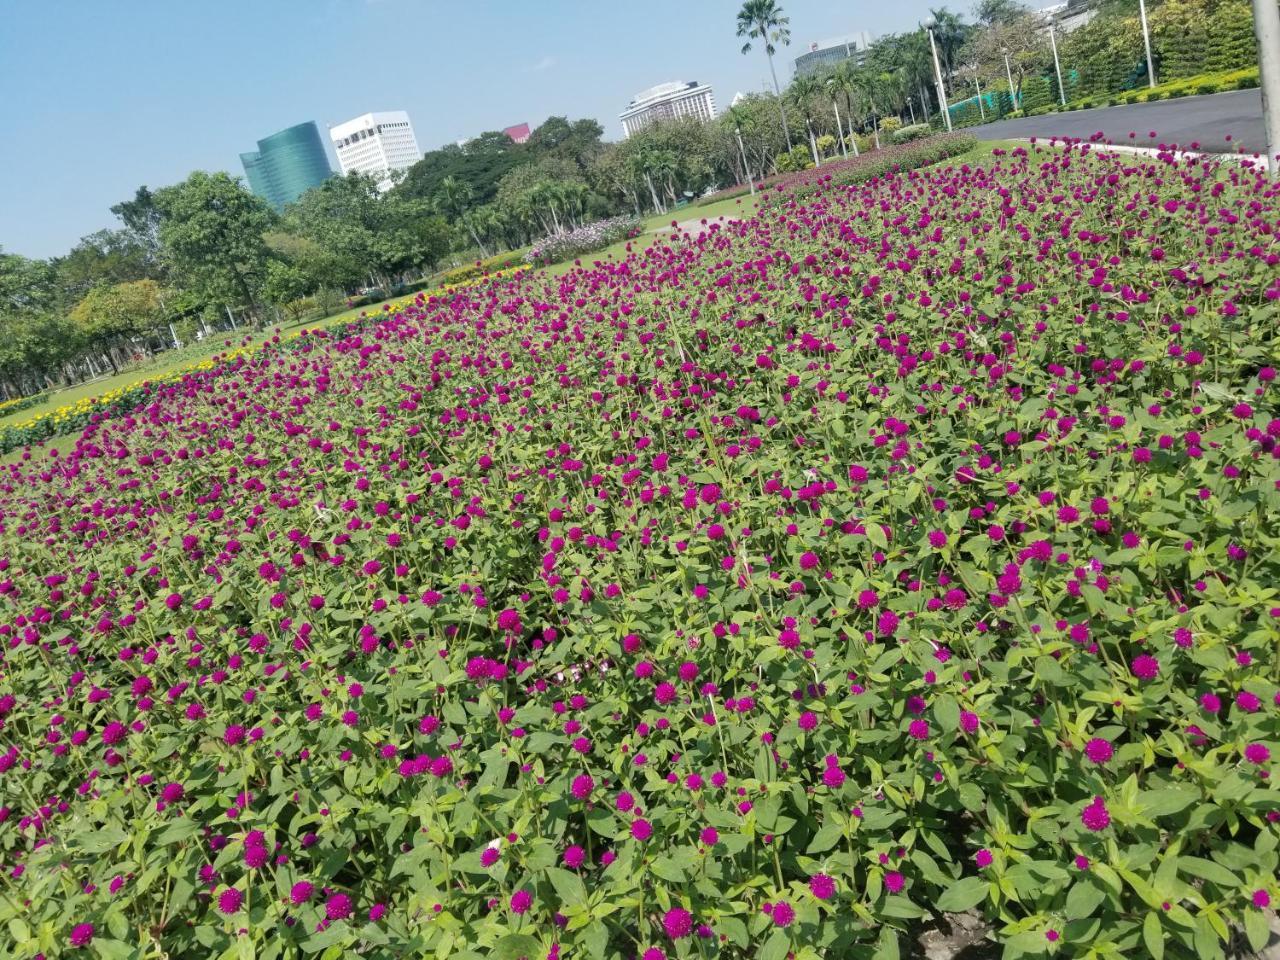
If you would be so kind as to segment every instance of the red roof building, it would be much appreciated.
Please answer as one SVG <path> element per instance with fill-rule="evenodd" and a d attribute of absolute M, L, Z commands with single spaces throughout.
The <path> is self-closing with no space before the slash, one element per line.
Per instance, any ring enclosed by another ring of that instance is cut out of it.
<path fill-rule="evenodd" d="M 522 123 L 505 128 L 502 132 L 505 134 L 516 144 L 523 144 L 530 138 L 531 131 L 528 123 Z"/>

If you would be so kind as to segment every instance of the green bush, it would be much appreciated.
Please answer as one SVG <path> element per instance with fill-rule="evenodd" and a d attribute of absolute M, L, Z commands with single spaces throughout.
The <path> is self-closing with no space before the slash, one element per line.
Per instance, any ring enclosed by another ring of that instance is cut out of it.
<path fill-rule="evenodd" d="M 893 132 L 890 138 L 892 143 L 899 144 L 923 139 L 933 134 L 933 129 L 929 124 L 921 123 L 903 127 Z"/>

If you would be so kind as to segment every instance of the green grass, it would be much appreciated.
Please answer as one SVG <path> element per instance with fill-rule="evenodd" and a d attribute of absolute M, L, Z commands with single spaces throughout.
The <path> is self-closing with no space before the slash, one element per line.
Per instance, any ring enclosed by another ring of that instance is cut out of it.
<path fill-rule="evenodd" d="M 129 367 L 115 375 L 78 384 L 50 393 L 43 402 L 12 413 L 0 415 L 0 421 L 24 422 L 89 397 L 98 396 L 146 380 L 157 379 L 210 358 L 229 349 L 227 341 L 231 342 L 231 348 L 264 343 L 278 332 L 284 333 L 303 328 L 322 328 L 353 319 L 362 311 L 378 311 L 389 300 L 337 313 L 321 319 L 272 325 L 264 331 L 248 336 L 242 331 L 221 331 L 209 339 L 177 351 L 166 351 L 148 362 Z"/>

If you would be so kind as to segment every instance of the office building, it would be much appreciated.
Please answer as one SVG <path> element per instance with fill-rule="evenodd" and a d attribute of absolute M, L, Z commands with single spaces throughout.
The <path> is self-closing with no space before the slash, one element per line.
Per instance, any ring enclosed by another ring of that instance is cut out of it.
<path fill-rule="evenodd" d="M 712 87 L 695 81 L 663 83 L 637 94 L 619 116 L 625 136 L 629 137 L 650 124 L 661 120 L 688 117 L 709 120 L 716 116 L 716 112 Z"/>
<path fill-rule="evenodd" d="M 306 122 L 289 128 L 258 141 L 256 151 L 241 154 L 240 158 L 251 190 L 277 210 L 294 201 L 304 192 L 320 184 L 333 173 L 315 122 Z"/>
<path fill-rule="evenodd" d="M 393 185 L 392 173 L 410 167 L 422 157 L 407 113 L 403 111 L 369 112 L 329 128 L 329 134 L 343 174 L 357 172 L 377 177 L 379 189 L 385 191 Z"/>
<path fill-rule="evenodd" d="M 860 31 L 840 37 L 810 43 L 807 51 L 796 58 L 794 62 L 794 70 L 796 77 L 820 72 L 835 66 L 842 62 L 851 60 L 856 65 L 861 65 L 874 39 L 870 32 Z"/>

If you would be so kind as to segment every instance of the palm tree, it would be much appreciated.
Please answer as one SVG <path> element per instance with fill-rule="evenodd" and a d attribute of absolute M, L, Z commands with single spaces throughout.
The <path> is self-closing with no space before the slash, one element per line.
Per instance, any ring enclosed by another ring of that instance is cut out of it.
<path fill-rule="evenodd" d="M 793 80 L 788 90 L 788 96 L 796 107 L 805 122 L 809 143 L 815 166 L 820 166 L 821 162 L 816 145 L 812 123 L 815 104 L 824 91 L 824 84 L 814 74 L 802 74 Z"/>
<path fill-rule="evenodd" d="M 477 232 L 473 222 L 464 220 L 464 215 L 469 208 L 474 197 L 474 191 L 470 184 L 450 174 L 440 182 L 433 203 L 439 211 L 448 218 L 465 222 L 483 257 L 488 257 L 488 253 Z"/>
<path fill-rule="evenodd" d="M 968 36 L 969 28 L 964 22 L 961 16 L 952 12 L 945 6 L 929 10 L 935 23 L 933 28 L 935 39 L 941 53 L 948 89 L 952 86 L 954 70 L 954 55 L 964 43 Z"/>
<path fill-rule="evenodd" d="M 751 40 L 762 40 L 769 63 L 775 92 L 778 97 L 783 129 L 788 149 L 793 149 L 773 60 L 776 49 L 775 44 L 779 42 L 786 46 L 790 44 L 789 18 L 782 15 L 782 8 L 773 0 L 745 0 L 737 16 L 737 36 L 749 38 L 740 51 L 745 55 L 752 49 Z"/>

